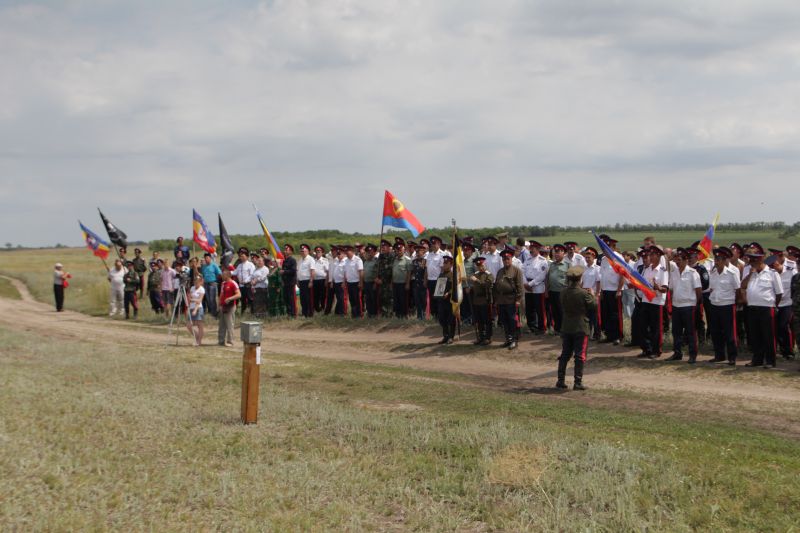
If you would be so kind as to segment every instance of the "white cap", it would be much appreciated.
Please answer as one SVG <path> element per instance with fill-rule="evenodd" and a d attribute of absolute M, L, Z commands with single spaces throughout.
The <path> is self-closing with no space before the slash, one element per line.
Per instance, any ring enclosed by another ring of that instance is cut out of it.
<path fill-rule="evenodd" d="M 55 266 L 55 268 L 61 268 L 64 266 L 60 263 L 56 263 Z"/>

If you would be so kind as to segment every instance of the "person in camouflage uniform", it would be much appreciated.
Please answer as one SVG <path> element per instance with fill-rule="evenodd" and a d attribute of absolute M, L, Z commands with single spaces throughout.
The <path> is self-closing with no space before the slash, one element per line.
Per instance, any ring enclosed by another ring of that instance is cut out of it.
<path fill-rule="evenodd" d="M 491 318 L 490 310 L 493 303 L 493 291 L 494 279 L 491 273 L 487 271 L 485 263 L 485 258 L 476 255 L 470 262 L 473 264 L 473 273 L 468 275 L 471 290 L 473 318 L 476 328 L 476 340 L 473 344 L 480 345 L 490 345 L 493 332 L 493 322 Z"/>
<path fill-rule="evenodd" d="M 137 293 L 140 287 L 140 277 L 136 271 L 133 261 L 127 261 L 127 272 L 123 275 L 124 291 L 124 299 L 125 317 L 127 320 L 130 316 L 130 307 L 132 307 L 134 319 L 138 317 L 138 310 Z"/>
<path fill-rule="evenodd" d="M 394 258 L 389 241 L 383 239 L 380 244 L 380 253 L 378 260 L 375 283 L 376 283 L 379 301 L 380 317 L 389 317 L 391 312 L 392 294 L 392 274 Z"/>
<path fill-rule="evenodd" d="M 158 314 L 164 311 L 164 307 L 161 296 L 161 274 L 160 265 L 155 261 L 151 261 L 150 265 L 151 269 L 150 273 L 147 279 L 149 297 L 153 311 Z"/>
<path fill-rule="evenodd" d="M 148 270 L 147 264 L 142 256 L 142 252 L 140 248 L 135 248 L 134 252 L 135 256 L 133 260 L 133 267 L 139 277 L 139 299 L 143 299 L 143 294 L 145 278 L 145 274 Z"/>
<path fill-rule="evenodd" d="M 283 316 L 287 315 L 285 301 L 283 297 L 283 285 L 281 271 L 276 262 L 272 259 L 268 259 L 269 270 L 268 283 L 268 302 L 267 300 L 268 315 L 272 317 L 279 316 Z"/>

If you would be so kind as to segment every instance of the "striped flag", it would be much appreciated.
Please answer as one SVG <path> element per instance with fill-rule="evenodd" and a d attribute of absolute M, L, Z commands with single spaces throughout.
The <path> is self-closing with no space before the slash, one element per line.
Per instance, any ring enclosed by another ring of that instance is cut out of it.
<path fill-rule="evenodd" d="M 699 250 L 698 259 L 700 261 L 704 261 L 712 256 L 714 233 L 715 235 L 715 228 L 719 219 L 719 214 L 717 214 L 714 219 L 711 225 L 703 237 L 698 246 L 698 252 Z"/>
<path fill-rule="evenodd" d="M 193 239 L 202 249 L 211 254 L 216 254 L 216 245 L 214 236 L 207 227 L 203 219 L 196 210 L 193 209 Z"/>
<path fill-rule="evenodd" d="M 259 211 L 255 207 L 257 216 L 259 223 L 267 241 L 267 247 L 271 255 L 275 258 L 282 261 L 284 257 L 279 247 L 277 242 L 271 234 L 267 228 Z"/>
<path fill-rule="evenodd" d="M 92 250 L 92 254 L 104 260 L 108 258 L 110 248 L 109 244 L 102 239 L 79 221 L 80 228 L 81 228 L 86 245 L 88 249 Z"/>

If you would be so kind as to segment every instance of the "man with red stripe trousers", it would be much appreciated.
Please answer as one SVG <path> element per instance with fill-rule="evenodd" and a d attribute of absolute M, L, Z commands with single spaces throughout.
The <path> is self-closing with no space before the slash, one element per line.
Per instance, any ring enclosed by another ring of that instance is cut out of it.
<path fill-rule="evenodd" d="M 542 246 L 539 242 L 532 240 L 529 244 L 529 254 L 523 264 L 523 270 L 525 294 L 525 308 L 528 329 L 535 335 L 546 333 L 548 325 L 546 320 L 547 316 L 545 307 L 546 291 L 546 279 L 550 263 L 539 253 Z"/>
<path fill-rule="evenodd" d="M 791 328 L 792 316 L 792 300 L 789 293 L 791 285 L 792 278 L 797 272 L 797 265 L 795 261 L 786 257 L 786 255 L 782 249 L 769 249 L 775 258 L 771 268 L 779 274 L 786 297 L 781 298 L 780 304 L 777 306 L 776 317 L 776 337 L 778 348 L 784 359 L 793 359 L 794 353 L 793 340 L 793 336 Z M 789 246 L 787 250 L 793 247 Z"/>
<path fill-rule="evenodd" d="M 738 352 L 736 329 L 736 297 L 741 285 L 739 268 L 727 262 L 733 257 L 731 251 L 726 248 L 716 248 L 714 252 L 714 265 L 709 275 L 709 285 L 710 291 L 709 300 L 711 305 L 708 325 L 714 348 L 715 358 L 707 362 L 720 363 L 726 363 L 731 366 L 735 366 Z"/>
<path fill-rule="evenodd" d="M 742 289 L 746 292 L 747 306 L 748 336 L 753 354 L 751 362 L 747 363 L 746 367 L 776 368 L 775 307 L 779 305 L 783 294 L 783 287 L 778 273 L 767 267 L 764 261 L 764 249 L 757 243 L 751 243 L 746 255 L 750 258 L 750 270 L 748 274 L 742 281 Z"/>
<path fill-rule="evenodd" d="M 574 266 L 569 268 L 566 274 L 567 286 L 560 294 L 562 315 L 561 326 L 562 350 L 558 365 L 558 375 L 557 388 L 566 389 L 565 377 L 568 361 L 575 356 L 573 390 L 585 390 L 582 380 L 584 365 L 587 353 L 589 330 L 589 322 L 588 317 L 596 311 L 596 302 L 594 296 L 581 288 L 580 283 L 585 268 L 578 266 Z"/>
<path fill-rule="evenodd" d="M 664 252 L 656 245 L 649 247 L 648 254 L 648 266 L 644 269 L 642 276 L 651 286 L 657 295 L 650 301 L 643 299 L 640 308 L 641 313 L 640 324 L 641 329 L 642 351 L 639 357 L 654 359 L 661 355 L 663 340 L 663 317 L 669 280 L 666 268 L 660 263 Z"/>
<path fill-rule="evenodd" d="M 599 342 L 608 342 L 619 345 L 622 334 L 622 313 L 621 306 L 622 290 L 624 283 L 624 278 L 615 271 L 607 258 L 603 258 L 600 265 L 601 273 L 600 278 L 601 292 L 601 321 L 606 338 Z M 606 235 L 599 236 L 608 245 L 618 258 L 619 262 L 624 263 L 624 259 L 616 250 L 617 241 Z"/>
<path fill-rule="evenodd" d="M 687 340 L 689 355 L 689 364 L 695 364 L 697 355 L 698 347 L 696 313 L 699 312 L 698 306 L 702 305 L 703 300 L 702 287 L 700 275 L 696 270 L 688 265 L 689 252 L 682 248 L 677 248 L 675 255 L 675 259 L 678 269 L 669 281 L 672 300 L 672 327 L 674 354 L 667 361 L 678 361 L 683 359 L 682 347 L 683 339 Z"/>

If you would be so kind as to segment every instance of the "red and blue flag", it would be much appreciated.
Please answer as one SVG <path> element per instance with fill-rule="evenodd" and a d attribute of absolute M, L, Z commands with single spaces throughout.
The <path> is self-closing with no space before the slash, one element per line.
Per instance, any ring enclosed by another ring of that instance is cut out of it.
<path fill-rule="evenodd" d="M 657 295 L 650 284 L 641 276 L 641 274 L 629 265 L 620 257 L 601 239 L 593 232 L 592 232 L 599 246 L 602 251 L 604 260 L 608 260 L 614 271 L 619 275 L 626 279 L 633 288 L 642 292 L 649 302 Z"/>
<path fill-rule="evenodd" d="M 196 210 L 193 209 L 193 239 L 202 249 L 211 254 L 216 254 L 216 246 L 214 237 L 208 228 L 205 222 Z"/>
<path fill-rule="evenodd" d="M 385 195 L 382 223 L 385 226 L 406 229 L 411 232 L 415 238 L 426 229 L 412 213 L 405 208 L 404 204 L 397 199 L 393 194 L 386 190 Z"/>
<path fill-rule="evenodd" d="M 79 224 L 82 231 L 84 240 L 88 249 L 92 250 L 92 254 L 104 260 L 108 258 L 110 248 L 109 244 L 85 226 L 79 221 Z"/>
<path fill-rule="evenodd" d="M 259 223 L 267 241 L 267 248 L 271 256 L 276 259 L 282 261 L 284 258 L 284 256 L 280 249 L 277 242 L 267 228 L 264 222 L 260 213 L 256 207 L 256 212 Z"/>
<path fill-rule="evenodd" d="M 715 233 L 715 226 L 717 225 L 719 218 L 719 214 L 717 214 L 714 219 L 711 225 L 701 240 L 698 246 L 698 258 L 700 262 L 711 257 L 713 248 L 713 241 Z"/>

